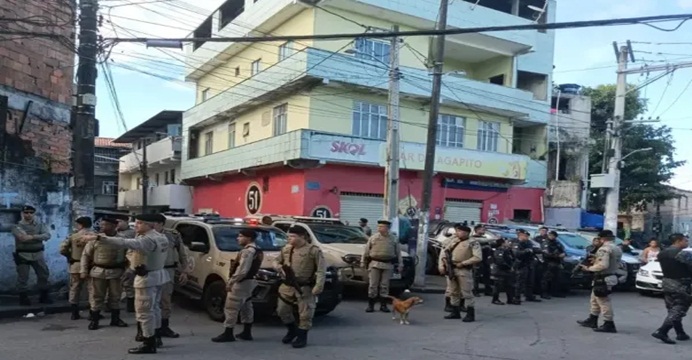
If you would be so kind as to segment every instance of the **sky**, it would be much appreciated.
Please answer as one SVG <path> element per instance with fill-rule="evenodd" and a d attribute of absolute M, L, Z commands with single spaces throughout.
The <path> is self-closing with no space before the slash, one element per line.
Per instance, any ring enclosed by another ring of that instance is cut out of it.
<path fill-rule="evenodd" d="M 119 44 L 113 50 L 108 61 L 122 116 L 118 112 L 111 99 L 108 84 L 101 68 L 97 86 L 97 117 L 100 121 L 100 136 L 116 137 L 162 110 L 186 110 L 194 105 L 194 85 L 183 81 L 184 59 L 181 51 L 146 48 L 141 45 Z M 605 83 L 616 83 L 616 60 L 612 45 L 613 40 L 622 43 L 631 40 L 637 62 L 629 67 L 692 61 L 692 37 L 684 35 L 692 33 L 692 20 L 673 32 L 665 32 L 643 25 L 556 30 L 554 80 L 556 84 L 575 83 L 585 86 L 594 86 Z M 101 30 L 103 36 L 184 37 L 200 24 L 223 0 L 189 0 L 111 0 L 102 5 L 103 24 Z M 688 164 L 678 169 L 671 185 L 692 191 L 692 142 L 687 140 L 692 133 L 692 113 L 685 104 L 692 98 L 692 67 L 678 70 L 643 89 L 641 94 L 649 100 L 649 111 L 644 117 L 661 117 L 661 123 L 673 128 L 677 149 L 677 160 L 687 160 Z M 692 0 L 557 0 L 557 22 L 692 13 Z M 647 79 L 646 75 L 629 75 L 628 83 L 637 84 Z M 678 26 L 677 22 L 657 23 L 657 26 L 669 29 Z"/>

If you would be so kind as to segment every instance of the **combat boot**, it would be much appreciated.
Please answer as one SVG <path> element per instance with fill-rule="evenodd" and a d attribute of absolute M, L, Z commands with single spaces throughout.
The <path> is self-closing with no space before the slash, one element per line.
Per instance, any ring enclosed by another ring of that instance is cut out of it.
<path fill-rule="evenodd" d="M 143 343 L 139 346 L 135 348 L 128 349 L 128 353 L 133 354 L 153 354 L 157 353 L 156 345 L 156 341 L 155 337 L 149 337 L 144 339 Z"/>
<path fill-rule="evenodd" d="M 368 301 L 368 305 L 365 311 L 368 313 L 370 313 L 374 312 L 374 308 L 375 302 L 376 302 L 374 298 L 369 298 Z"/>
<path fill-rule="evenodd" d="M 79 305 L 77 304 L 71 304 L 71 320 L 77 320 L 81 319 L 81 317 L 79 311 Z"/>
<path fill-rule="evenodd" d="M 92 321 L 92 318 L 93 314 L 90 310 L 87 320 Z M 99 313 L 97 317 L 98 317 L 98 320 L 103 320 L 104 318 L 104 316 Z"/>
<path fill-rule="evenodd" d="M 172 330 L 169 326 L 169 319 L 162 319 L 161 335 L 162 337 L 171 338 L 178 338 L 180 335 Z"/>
<path fill-rule="evenodd" d="M 89 331 L 90 330 L 96 330 L 99 328 L 100 312 L 101 311 L 90 311 L 90 322 L 88 326 Z"/>
<path fill-rule="evenodd" d="M 474 322 L 475 320 L 475 308 L 473 307 L 467 307 L 467 311 L 465 316 L 462 320 L 462 322 Z"/>
<path fill-rule="evenodd" d="M 298 329 L 297 331 L 297 335 L 296 339 L 292 342 L 292 347 L 295 348 L 302 348 L 306 347 L 307 343 L 307 338 L 308 330 Z"/>
<path fill-rule="evenodd" d="M 283 344 L 288 344 L 290 343 L 296 338 L 297 334 L 297 327 L 294 322 L 290 324 L 286 324 L 287 332 L 285 336 L 281 340 Z"/>
<path fill-rule="evenodd" d="M 126 311 L 129 313 L 135 313 L 135 311 L 134 298 L 132 298 L 128 297 L 127 299 L 126 297 Z"/>
<path fill-rule="evenodd" d="M 466 312 L 467 310 L 465 305 L 465 301 L 466 300 L 462 299 L 460 301 L 459 311 L 462 312 Z"/>
<path fill-rule="evenodd" d="M 111 313 L 111 317 L 110 326 L 121 327 L 126 327 L 129 325 L 123 321 L 120 317 L 120 310 L 112 310 Z"/>
<path fill-rule="evenodd" d="M 588 318 L 584 320 L 580 320 L 576 322 L 583 327 L 586 327 L 596 329 L 598 326 L 598 315 L 592 315 L 590 314 Z"/>
<path fill-rule="evenodd" d="M 53 302 L 51 298 L 50 299 L 49 291 L 47 290 L 43 290 L 40 292 L 39 303 L 44 304 L 53 304 Z"/>
<path fill-rule="evenodd" d="M 31 302 L 26 292 L 21 292 L 23 293 L 19 293 L 19 305 L 24 306 L 31 306 Z"/>
<path fill-rule="evenodd" d="M 145 339 L 143 335 L 142 325 L 141 322 L 137 322 L 137 332 L 135 337 L 135 341 L 138 342 L 143 342 Z"/>
<path fill-rule="evenodd" d="M 392 312 L 387 308 L 386 298 L 382 297 L 380 299 L 380 311 L 386 313 Z"/>
<path fill-rule="evenodd" d="M 690 336 L 687 334 L 685 332 L 681 321 L 677 321 L 673 323 L 673 324 L 676 334 L 676 340 L 681 341 L 685 341 L 690 340 Z"/>
<path fill-rule="evenodd" d="M 532 295 L 533 296 L 526 296 L 525 299 L 526 302 L 542 302 L 541 300 Z"/>
<path fill-rule="evenodd" d="M 155 329 L 155 345 L 158 349 L 159 348 L 163 347 L 163 344 L 161 334 L 161 329 Z"/>
<path fill-rule="evenodd" d="M 596 332 L 603 333 L 617 333 L 617 331 L 615 325 L 613 321 L 604 321 L 604 322 L 600 327 L 592 329 Z"/>
<path fill-rule="evenodd" d="M 444 311 L 447 312 L 452 312 L 451 298 L 449 297 L 445 297 L 445 306 Z"/>
<path fill-rule="evenodd" d="M 220 343 L 223 342 L 232 342 L 236 341 L 234 334 L 233 328 L 225 328 L 223 333 L 211 339 L 212 342 Z"/>
<path fill-rule="evenodd" d="M 237 335 L 237 338 L 248 341 L 252 341 L 253 340 L 252 333 L 252 324 L 243 324 L 244 327 L 242 332 L 241 333 Z"/>
<path fill-rule="evenodd" d="M 676 342 L 669 338 L 668 334 L 671 329 L 674 326 L 670 325 L 663 325 L 653 333 L 651 335 L 655 338 L 661 340 L 663 343 L 668 344 L 676 344 Z"/>
<path fill-rule="evenodd" d="M 453 306 L 452 309 L 452 310 L 449 315 L 444 316 L 444 319 L 461 319 L 460 309 L 461 308 L 457 306 Z"/>

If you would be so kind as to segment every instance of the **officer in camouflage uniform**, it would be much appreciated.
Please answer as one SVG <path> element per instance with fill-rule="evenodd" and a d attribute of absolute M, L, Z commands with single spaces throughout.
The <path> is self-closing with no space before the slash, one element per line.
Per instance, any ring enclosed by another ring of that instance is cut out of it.
<path fill-rule="evenodd" d="M 91 278 L 90 301 L 90 319 L 89 330 L 95 330 L 99 329 L 100 312 L 104 310 L 104 303 L 106 299 L 111 310 L 111 326 L 126 327 L 126 323 L 120 319 L 120 294 L 122 293 L 121 278 L 126 267 L 125 250 L 115 245 L 110 245 L 106 243 L 90 241 L 86 245 L 82 253 L 82 257 L 80 262 L 82 279 Z M 115 228 L 117 220 L 105 218 L 101 220 L 101 230 L 104 234 L 113 236 L 117 234 Z"/>
<path fill-rule="evenodd" d="M 607 333 L 616 333 L 617 331 L 613 320 L 614 316 L 611 302 L 609 296 L 613 288 L 618 282 L 617 272 L 621 262 L 622 254 L 621 249 L 614 244 L 615 237 L 612 231 L 608 230 L 602 230 L 598 235 L 602 242 L 596 254 L 594 264 L 590 266 L 580 265 L 583 270 L 593 272 L 594 276 L 590 301 L 590 314 L 588 318 L 578 322 L 581 326 L 593 328 L 593 331 Z M 604 321 L 602 326 L 598 327 L 598 318 L 602 313 Z"/>
<path fill-rule="evenodd" d="M 258 285 L 254 277 L 258 272 L 262 264 L 263 258 L 263 252 L 255 244 L 257 234 L 254 230 L 248 229 L 243 229 L 239 231 L 238 240 L 238 244 L 243 247 L 232 264 L 229 272 L 230 276 L 227 286 L 227 295 L 224 310 L 225 315 L 224 328 L 224 332 L 218 336 L 212 338 L 212 342 L 232 342 L 236 340 L 233 331 L 239 315 L 244 328 L 242 332 L 236 337 L 245 340 L 253 340 L 252 333 L 252 324 L 254 320 L 254 311 L 251 299 L 253 290 Z"/>
<path fill-rule="evenodd" d="M 676 344 L 673 340 L 668 337 L 668 333 L 671 329 L 675 329 L 677 340 L 682 341 L 691 339 L 685 332 L 682 325 L 682 320 L 686 315 L 692 303 L 692 251 L 686 250 L 689 245 L 687 236 L 678 233 L 670 236 L 670 241 L 672 245 L 658 254 L 658 258 L 663 274 L 663 281 L 662 283 L 665 302 L 668 313 L 662 325 L 652 336 L 668 344 Z"/>
<path fill-rule="evenodd" d="M 365 312 L 373 312 L 375 303 L 380 300 L 380 311 L 385 312 L 390 312 L 386 304 L 386 298 L 389 294 L 389 285 L 394 268 L 400 273 L 403 269 L 403 263 L 400 246 L 397 238 L 390 233 L 391 222 L 384 220 L 379 220 L 377 228 L 377 234 L 371 236 L 364 248 L 364 252 L 361 258 L 361 266 L 368 270 L 369 281 L 368 292 L 369 301 Z"/>
<path fill-rule="evenodd" d="M 529 234 L 526 230 L 520 229 L 517 230 L 518 242 L 516 245 L 515 254 L 517 261 L 515 268 L 516 268 L 516 285 L 515 290 L 516 302 L 520 303 L 522 293 L 523 293 L 527 302 L 542 302 L 534 294 L 535 266 L 535 254 L 533 244 L 529 239 Z"/>
<path fill-rule="evenodd" d="M 499 305 L 506 305 L 499 298 L 500 293 L 505 292 L 508 304 L 519 305 L 515 297 L 514 268 L 516 260 L 509 241 L 499 238 L 496 242 L 496 247 L 493 253 L 493 261 L 491 267 L 491 274 L 494 284 L 492 304 Z"/>
<path fill-rule="evenodd" d="M 134 304 L 134 291 L 133 284 L 135 276 L 133 266 L 130 265 L 123 274 L 122 285 L 126 298 L 126 311 L 130 313 L 135 313 Z M 112 217 L 118 220 L 117 229 L 117 237 L 122 238 L 135 238 L 136 234 L 129 224 L 129 216 L 125 215 Z M 128 250 L 126 257 L 131 264 L 132 250 Z"/>
<path fill-rule="evenodd" d="M 80 266 L 82 254 L 86 243 L 83 239 L 83 235 L 91 233 L 92 221 L 90 217 L 80 217 L 74 221 L 76 231 L 60 244 L 60 254 L 66 257 L 69 265 L 68 270 L 70 275 L 69 282 L 69 301 L 71 309 L 71 319 L 76 320 L 80 319 L 79 308 L 80 297 L 83 289 L 88 280 L 81 278 L 81 266 Z"/>
<path fill-rule="evenodd" d="M 551 295 L 559 298 L 564 297 L 560 292 L 562 291 L 561 280 L 561 271 L 563 268 L 562 262 L 565 256 L 565 250 L 563 245 L 557 240 L 558 236 L 557 232 L 553 231 L 550 231 L 547 238 L 541 242 L 541 246 L 545 263 L 545 269 L 542 275 L 541 284 L 542 293 L 541 297 L 544 299 L 551 299 Z"/>
<path fill-rule="evenodd" d="M 452 312 L 444 317 L 446 319 L 461 319 L 460 309 L 462 297 L 466 307 L 466 315 L 463 319 L 463 322 L 471 322 L 475 321 L 475 299 L 473 293 L 473 267 L 482 261 L 482 251 L 481 246 L 477 240 L 470 240 L 469 237 L 471 230 L 469 227 L 461 224 L 455 224 L 456 233 L 444 247 L 438 263 L 438 269 L 441 274 L 447 274 L 447 287 L 451 298 Z M 450 255 L 453 268 L 449 269 L 448 260 Z"/>
<path fill-rule="evenodd" d="M 474 226 L 474 233 L 472 237 L 476 239 L 480 242 L 483 256 L 481 262 L 474 267 L 474 295 L 479 297 L 481 293 L 480 288 L 481 282 L 484 285 L 483 294 L 487 296 L 493 296 L 492 282 L 490 276 L 490 264 L 492 260 L 492 256 L 493 250 L 490 244 L 486 241 L 484 241 L 486 238 L 485 234 L 486 230 L 482 224 L 478 224 Z"/>
<path fill-rule="evenodd" d="M 288 244 L 282 248 L 280 255 L 274 261 L 274 268 L 283 274 L 285 281 L 279 288 L 279 300 L 277 308 L 277 312 L 288 331 L 281 341 L 285 344 L 292 343 L 293 348 L 304 348 L 307 344 L 307 335 L 312 326 L 312 321 L 316 304 L 316 297 L 323 292 L 326 273 L 325 259 L 319 247 L 308 242 L 309 235 L 304 227 L 292 226 L 288 231 Z M 287 270 L 294 274 L 297 285 L 300 290 L 288 284 L 289 280 Z M 299 317 L 297 326 L 293 312 L 296 307 Z"/>
<path fill-rule="evenodd" d="M 36 209 L 32 206 L 27 205 L 22 208 L 22 218 L 13 229 L 12 233 L 15 238 L 15 253 L 13 254 L 17 273 L 17 288 L 19 295 L 19 304 L 25 306 L 30 306 L 31 304 L 27 294 L 30 269 L 33 268 L 36 274 L 37 280 L 37 286 L 40 292 L 39 302 L 45 304 L 51 304 L 52 300 L 50 299 L 48 286 L 49 270 L 44 258 L 44 242 L 50 239 L 51 235 L 48 226 L 36 220 L 35 215 Z"/>

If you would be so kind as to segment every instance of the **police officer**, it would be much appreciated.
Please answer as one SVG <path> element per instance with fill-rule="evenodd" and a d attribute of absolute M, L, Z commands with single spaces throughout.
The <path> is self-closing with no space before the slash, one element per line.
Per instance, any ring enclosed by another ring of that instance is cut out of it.
<path fill-rule="evenodd" d="M 598 235 L 602 243 L 597 252 L 594 260 L 594 264 L 590 266 L 584 265 L 579 265 L 583 270 L 595 273 L 590 301 L 590 314 L 588 318 L 577 322 L 582 326 L 593 328 L 595 332 L 613 333 L 617 333 L 613 318 L 613 311 L 611 301 L 609 297 L 613 286 L 617 285 L 618 281 L 617 272 L 621 261 L 622 255 L 621 249 L 614 244 L 614 234 L 609 230 L 602 230 Z M 599 315 L 603 315 L 604 322 L 602 326 L 598 327 L 598 319 Z"/>
<path fill-rule="evenodd" d="M 132 354 L 151 354 L 157 352 L 157 347 L 163 346 L 160 337 L 161 316 L 159 307 L 163 285 L 170 281 L 168 273 L 164 268 L 168 252 L 169 243 L 167 238 L 154 230 L 154 223 L 159 219 L 157 215 L 151 214 L 143 214 L 135 217 L 135 230 L 138 236 L 134 239 L 111 237 L 102 234 L 89 236 L 97 241 L 130 249 L 135 251 L 132 258 L 134 260 L 136 277 L 134 281 L 136 320 L 141 323 L 144 337 L 143 344 L 127 351 Z"/>
<path fill-rule="evenodd" d="M 526 230 L 521 229 L 517 230 L 518 240 L 515 251 L 515 256 L 517 260 L 515 268 L 516 268 L 516 285 L 515 302 L 521 302 L 521 296 L 523 292 L 526 301 L 531 302 L 540 302 L 541 300 L 537 299 L 534 294 L 535 266 L 535 254 L 532 242 L 529 239 L 529 234 Z"/>
<path fill-rule="evenodd" d="M 444 317 L 446 319 L 461 319 L 460 311 L 461 301 L 463 297 L 466 308 L 466 315 L 463 320 L 465 322 L 471 322 L 475 321 L 475 301 L 473 293 L 473 267 L 481 261 L 482 255 L 481 245 L 475 240 L 469 240 L 471 229 L 463 224 L 456 224 L 455 229 L 456 233 L 445 246 L 439 259 L 438 268 L 439 272 L 443 274 L 447 274 L 447 287 L 451 298 L 452 312 Z"/>
<path fill-rule="evenodd" d="M 305 228 L 293 225 L 288 231 L 288 244 L 282 248 L 280 255 L 274 261 L 274 268 L 283 274 L 284 282 L 279 288 L 279 300 L 277 308 L 277 313 L 287 328 L 287 332 L 281 342 L 287 344 L 292 343 L 293 348 L 304 348 L 307 344 L 307 335 L 312 326 L 315 306 L 315 298 L 324 290 L 326 267 L 324 257 L 320 248 L 308 242 L 308 234 Z M 294 314 L 296 307 L 299 317 L 297 326 Z"/>
<path fill-rule="evenodd" d="M 81 268 L 80 264 L 83 251 L 86 243 L 83 239 L 83 235 L 91 233 L 92 221 L 90 217 L 80 217 L 75 220 L 75 232 L 66 239 L 60 246 L 60 254 L 66 257 L 69 265 L 68 270 L 70 275 L 69 282 L 69 296 L 68 300 L 71 308 L 71 319 L 76 320 L 80 319 L 79 308 L 80 297 L 85 284 L 87 283 L 87 279 L 82 279 L 80 275 L 81 273 Z"/>
<path fill-rule="evenodd" d="M 368 288 L 368 305 L 365 312 L 373 312 L 375 303 L 380 300 L 380 311 L 385 312 L 390 312 L 386 304 L 386 300 L 389 293 L 389 284 L 393 271 L 401 272 L 403 268 L 400 245 L 396 237 L 390 233 L 391 222 L 384 220 L 379 220 L 377 227 L 377 233 L 370 238 L 365 246 L 363 254 L 361 258 L 361 266 L 368 270 L 369 285 Z"/>
<path fill-rule="evenodd" d="M 258 285 L 254 278 L 258 272 L 262 264 L 263 258 L 263 252 L 257 247 L 255 242 L 257 235 L 255 231 L 250 229 L 241 229 L 237 239 L 239 245 L 243 247 L 232 264 L 229 272 L 230 276 L 227 286 L 227 295 L 224 310 L 225 319 L 224 324 L 225 332 L 211 339 L 214 342 L 232 342 L 236 340 L 234 333 L 234 327 L 240 313 L 240 320 L 244 327 L 243 331 L 237 335 L 237 338 L 248 341 L 253 340 L 252 333 L 252 324 L 254 320 L 254 312 L 253 305 L 251 300 L 253 289 Z"/>
<path fill-rule="evenodd" d="M 557 297 L 565 297 L 559 293 L 562 291 L 561 284 L 561 271 L 563 267 L 562 263 L 565 256 L 565 250 L 563 245 L 557 240 L 558 236 L 557 232 L 551 230 L 546 238 L 541 244 L 544 262 L 544 270 L 542 275 L 541 284 L 542 293 L 541 297 L 544 299 L 551 299 L 551 295 Z"/>
<path fill-rule="evenodd" d="M 535 236 L 533 240 L 537 242 L 538 244 L 542 245 L 544 241 L 547 241 L 549 237 L 549 228 L 544 226 L 543 226 L 539 228 L 539 233 Z"/>
<path fill-rule="evenodd" d="M 188 264 L 188 256 L 187 249 L 183 244 L 181 236 L 176 230 L 164 229 L 166 218 L 163 214 L 158 214 L 158 220 L 155 224 L 155 230 L 160 233 L 166 236 L 169 241 L 168 256 L 164 267 L 169 274 L 171 281 L 164 285 L 160 304 L 161 310 L 162 323 L 160 331 L 162 337 L 173 338 L 178 338 L 179 334 L 173 331 L 170 327 L 170 320 L 172 304 L 172 296 L 174 289 L 174 279 L 176 279 L 176 270 L 181 271 L 178 280 L 180 284 L 184 284 L 187 280 Z M 140 325 L 138 330 L 142 328 Z"/>
<path fill-rule="evenodd" d="M 651 335 L 667 344 L 676 344 L 673 340 L 668 337 L 668 334 L 671 329 L 675 329 L 677 340 L 682 341 L 691 339 L 685 332 L 682 325 L 682 319 L 687 313 L 691 304 L 692 294 L 692 252 L 684 250 L 689 246 L 687 237 L 682 234 L 677 233 L 670 236 L 671 246 L 662 251 L 658 255 L 658 261 L 660 264 L 663 275 L 662 287 L 666 306 L 668 314 L 660 328 Z"/>
<path fill-rule="evenodd" d="M 498 239 L 493 254 L 493 262 L 491 266 L 491 275 L 494 282 L 493 296 L 492 303 L 496 305 L 506 305 L 499 298 L 500 292 L 505 292 L 508 304 L 518 305 L 521 303 L 516 300 L 515 293 L 514 272 L 515 258 L 514 253 L 511 247 L 511 243 L 503 239 Z"/>
<path fill-rule="evenodd" d="M 131 264 L 132 250 L 128 250 L 126 256 L 130 265 L 123 274 L 122 285 L 126 298 L 126 311 L 130 313 L 135 313 L 134 304 L 134 291 L 133 284 L 135 276 L 133 267 Z M 110 217 L 117 220 L 117 237 L 122 238 L 135 238 L 136 234 L 134 230 L 130 227 L 129 220 L 129 216 L 123 214 Z"/>
<path fill-rule="evenodd" d="M 90 317 L 89 330 L 97 330 L 99 327 L 100 313 L 104 308 L 106 297 L 108 305 L 111 310 L 111 326 L 126 327 L 126 323 L 120 319 L 120 296 L 122 292 L 121 277 L 126 267 L 125 250 L 115 245 L 102 242 L 89 241 L 84 248 L 80 263 L 81 279 L 91 278 L 90 301 Z M 108 236 L 113 236 L 117 234 L 115 230 L 117 220 L 105 218 L 101 220 L 101 231 Z"/>
<path fill-rule="evenodd" d="M 27 294 L 30 269 L 33 268 L 36 274 L 37 280 L 37 286 L 40 292 L 39 302 L 45 304 L 51 304 L 52 300 L 50 299 L 48 285 L 49 271 L 44 258 L 44 242 L 50 239 L 51 235 L 47 226 L 35 219 L 35 215 L 36 209 L 32 206 L 27 205 L 22 208 L 22 219 L 13 228 L 12 232 L 15 239 L 15 253 L 13 254 L 17 273 L 17 288 L 19 295 L 19 304 L 25 306 L 30 306 L 31 304 Z"/>
<path fill-rule="evenodd" d="M 490 264 L 492 260 L 492 256 L 493 250 L 490 243 L 486 241 L 484 241 L 486 237 L 485 235 L 486 229 L 481 223 L 474 226 L 474 231 L 473 238 L 478 239 L 481 246 L 483 256 L 482 257 L 482 262 L 477 265 L 474 269 L 474 295 L 480 296 L 480 283 L 484 285 L 483 293 L 487 296 L 493 296 L 492 282 L 490 276 Z"/>
<path fill-rule="evenodd" d="M 368 219 L 364 218 L 360 218 L 359 221 L 359 226 L 367 236 L 372 236 L 372 231 L 368 225 Z"/>

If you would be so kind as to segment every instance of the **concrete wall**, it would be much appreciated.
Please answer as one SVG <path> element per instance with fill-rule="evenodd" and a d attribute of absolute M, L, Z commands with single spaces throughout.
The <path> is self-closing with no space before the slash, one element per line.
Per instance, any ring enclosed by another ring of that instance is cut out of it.
<path fill-rule="evenodd" d="M 576 229 L 580 228 L 581 218 L 581 208 L 563 208 L 545 207 L 545 225 L 550 227 L 551 226 L 559 226 L 564 227 L 568 229 Z"/>

